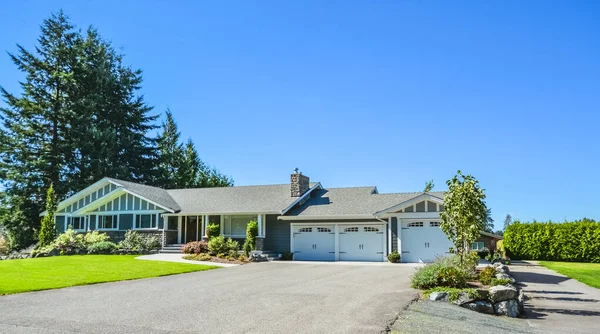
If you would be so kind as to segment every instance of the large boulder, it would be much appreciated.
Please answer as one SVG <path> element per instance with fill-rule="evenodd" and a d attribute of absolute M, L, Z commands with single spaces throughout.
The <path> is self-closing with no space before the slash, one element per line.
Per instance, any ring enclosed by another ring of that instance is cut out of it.
<path fill-rule="evenodd" d="M 519 316 L 520 314 L 520 310 L 519 303 L 515 300 L 504 300 L 506 301 L 501 301 L 494 304 L 494 308 L 496 316 L 497 315 L 505 315 L 509 317 L 515 318 Z"/>
<path fill-rule="evenodd" d="M 512 285 L 516 283 L 516 280 L 514 278 L 507 274 L 503 273 L 497 273 L 496 276 L 497 279 L 508 279 Z"/>
<path fill-rule="evenodd" d="M 458 305 L 462 305 L 466 303 L 473 302 L 476 298 L 471 298 L 467 292 L 460 292 L 457 299 L 451 302 L 454 304 Z"/>
<path fill-rule="evenodd" d="M 443 301 L 447 302 L 449 298 L 449 296 L 448 292 L 434 292 L 429 295 L 429 299 L 433 301 Z"/>
<path fill-rule="evenodd" d="M 461 305 L 462 307 L 481 313 L 488 314 L 492 314 L 492 316 L 495 312 L 493 305 L 489 301 L 481 300 L 478 300 L 471 302 Z"/>
<path fill-rule="evenodd" d="M 494 267 L 498 273 L 502 273 L 509 274 L 510 270 L 509 270 L 508 266 L 505 265 L 499 262 L 497 262 L 493 264 Z"/>
<path fill-rule="evenodd" d="M 518 293 L 517 289 L 511 286 L 505 286 L 497 285 L 499 286 L 494 286 L 489 289 L 489 299 L 495 303 L 508 300 L 515 299 L 518 297 Z"/>

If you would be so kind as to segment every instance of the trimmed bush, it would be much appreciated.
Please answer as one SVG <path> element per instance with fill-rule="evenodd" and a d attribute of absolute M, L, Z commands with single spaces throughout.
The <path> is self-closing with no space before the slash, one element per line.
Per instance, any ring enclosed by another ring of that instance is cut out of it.
<path fill-rule="evenodd" d="M 100 233 L 99 231 L 95 230 L 94 231 L 86 233 L 83 238 L 84 238 L 84 242 L 86 245 L 90 245 L 102 242 L 110 240 L 109 239 L 109 237 L 105 234 L 107 233 Z"/>
<path fill-rule="evenodd" d="M 208 243 L 205 241 L 191 241 L 193 242 L 189 242 L 183 246 L 182 247 L 181 249 L 183 253 L 188 254 L 193 254 L 208 253 Z"/>
<path fill-rule="evenodd" d="M 509 258 L 573 262 L 600 262 L 600 223 L 587 219 L 579 221 L 560 223 L 540 223 L 536 222 L 530 223 L 524 223 L 516 222 L 508 226 L 504 234 L 503 246 Z"/>
<path fill-rule="evenodd" d="M 486 266 L 479 274 L 479 282 L 480 282 L 485 285 L 490 285 L 492 279 L 495 278 L 496 273 L 496 269 L 492 266 Z"/>
<path fill-rule="evenodd" d="M 206 229 L 206 234 L 209 240 L 220 235 L 220 226 L 217 224 L 213 223 L 209 223 Z"/>
<path fill-rule="evenodd" d="M 68 254 L 77 253 L 81 251 L 86 249 L 86 247 L 83 234 L 79 234 L 74 230 L 69 228 L 69 229 L 57 237 L 53 244 L 55 248 L 59 250 L 61 254 Z"/>
<path fill-rule="evenodd" d="M 399 251 L 394 250 L 391 254 L 388 255 L 388 261 L 391 263 L 396 263 L 400 262 L 401 258 L 401 255 L 397 252 Z"/>
<path fill-rule="evenodd" d="M 246 256 L 249 256 L 250 252 L 256 248 L 256 237 L 258 234 L 258 223 L 254 221 L 252 221 L 247 224 L 246 237 L 242 248 Z"/>
<path fill-rule="evenodd" d="M 92 244 L 87 247 L 88 254 L 112 254 L 110 253 L 118 247 L 115 243 L 108 241 L 102 241 Z"/>
<path fill-rule="evenodd" d="M 211 255 L 224 258 L 227 255 L 231 255 L 236 254 L 236 257 L 239 249 L 239 245 L 237 241 L 234 241 L 230 238 L 226 239 L 221 235 L 212 238 L 208 242 L 208 250 Z"/>
<path fill-rule="evenodd" d="M 293 260 L 293 253 L 288 251 L 285 251 L 281 253 L 281 260 L 285 261 L 289 261 Z"/>
<path fill-rule="evenodd" d="M 128 251 L 140 252 L 143 251 L 148 251 L 160 249 L 161 245 L 160 239 L 154 235 L 142 235 L 132 230 L 128 230 L 125 234 L 124 239 L 118 244 L 118 248 Z"/>
<path fill-rule="evenodd" d="M 460 288 L 465 287 L 469 274 L 470 266 L 467 270 L 466 266 L 462 267 L 458 264 L 460 261 L 460 257 L 456 255 L 449 257 L 441 257 L 435 260 L 434 262 L 418 268 L 411 278 L 411 285 L 413 288 L 424 289 L 430 289 L 436 287 L 447 287 Z"/>

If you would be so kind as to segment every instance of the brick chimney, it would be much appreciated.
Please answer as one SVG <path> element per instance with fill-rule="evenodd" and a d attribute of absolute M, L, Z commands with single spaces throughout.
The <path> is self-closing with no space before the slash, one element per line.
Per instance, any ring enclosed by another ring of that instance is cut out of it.
<path fill-rule="evenodd" d="M 308 191 L 310 187 L 309 182 L 309 177 L 302 175 L 302 173 L 298 171 L 298 168 L 294 168 L 294 173 L 291 174 L 291 197 L 299 197 Z"/>

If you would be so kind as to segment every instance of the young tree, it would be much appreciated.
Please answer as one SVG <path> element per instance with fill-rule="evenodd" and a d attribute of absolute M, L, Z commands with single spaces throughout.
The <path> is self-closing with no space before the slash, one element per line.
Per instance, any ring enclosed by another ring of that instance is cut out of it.
<path fill-rule="evenodd" d="M 510 214 L 507 214 L 505 219 L 504 221 L 504 225 L 503 230 L 506 230 L 512 223 L 512 218 Z"/>
<path fill-rule="evenodd" d="M 464 176 L 460 170 L 452 179 L 447 181 L 448 189 L 444 197 L 444 211 L 440 214 L 441 218 L 441 228 L 453 242 L 456 253 L 460 255 L 462 261 L 469 251 L 471 245 L 479 236 L 481 231 L 485 228 L 487 215 L 487 207 L 486 207 L 484 190 L 480 188 L 479 183 L 473 176 L 469 175 Z"/>
<path fill-rule="evenodd" d="M 38 236 L 38 247 L 46 246 L 50 244 L 55 240 L 56 236 L 56 230 L 54 220 L 54 215 L 57 207 L 53 185 L 50 185 L 47 192 L 46 206 L 47 214 L 42 218 L 40 230 Z"/>
<path fill-rule="evenodd" d="M 425 182 L 425 187 L 423 191 L 425 193 L 427 193 L 433 190 L 434 186 L 435 186 L 433 180 L 432 180 Z"/>

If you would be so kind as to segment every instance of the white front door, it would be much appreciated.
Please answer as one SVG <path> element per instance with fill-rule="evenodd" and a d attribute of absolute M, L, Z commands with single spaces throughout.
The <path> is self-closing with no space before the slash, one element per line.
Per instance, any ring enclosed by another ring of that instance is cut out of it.
<path fill-rule="evenodd" d="M 294 260 L 323 261 L 335 261 L 335 230 L 333 225 L 317 225 L 303 226 L 299 225 L 294 227 L 293 238 Z"/>
<path fill-rule="evenodd" d="M 384 243 L 385 230 L 383 225 L 339 225 L 339 261 L 383 261 Z"/>
<path fill-rule="evenodd" d="M 446 235 L 439 226 L 439 222 L 422 221 L 402 222 L 402 240 L 401 244 L 402 250 L 402 262 L 432 262 L 437 257 L 447 255 L 452 244 Z"/>

